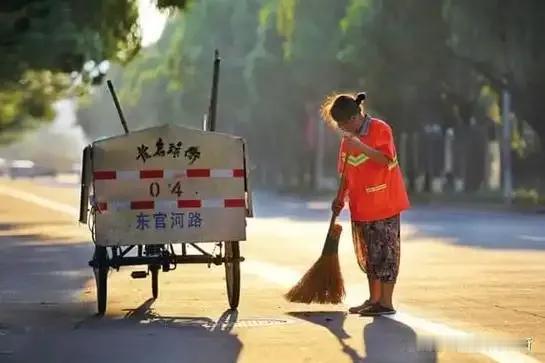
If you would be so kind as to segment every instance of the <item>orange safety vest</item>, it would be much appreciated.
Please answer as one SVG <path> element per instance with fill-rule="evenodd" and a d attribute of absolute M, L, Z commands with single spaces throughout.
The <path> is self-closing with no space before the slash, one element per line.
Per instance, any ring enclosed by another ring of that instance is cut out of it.
<path fill-rule="evenodd" d="M 399 166 L 391 127 L 384 121 L 366 116 L 359 135 L 360 140 L 367 145 L 385 154 L 392 161 L 387 165 L 382 165 L 372 160 L 366 155 L 348 145 L 343 138 L 340 146 L 338 170 L 341 174 L 343 165 L 346 165 L 345 180 L 346 185 L 344 190 L 347 194 L 350 207 L 351 219 L 355 221 L 374 221 L 388 218 L 398 214 L 404 210 L 408 209 L 410 205 L 402 174 Z M 348 155 L 348 161 L 344 164 L 345 159 Z"/>

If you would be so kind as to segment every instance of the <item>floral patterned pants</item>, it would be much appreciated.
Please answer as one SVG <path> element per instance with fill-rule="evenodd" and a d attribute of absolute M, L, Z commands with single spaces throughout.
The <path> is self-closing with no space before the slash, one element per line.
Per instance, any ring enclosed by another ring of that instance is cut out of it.
<path fill-rule="evenodd" d="M 369 222 L 352 221 L 352 232 L 355 251 L 358 263 L 361 269 L 372 279 L 380 280 L 382 282 L 395 283 L 399 272 L 400 256 L 400 216 L 398 215 L 386 219 Z"/>

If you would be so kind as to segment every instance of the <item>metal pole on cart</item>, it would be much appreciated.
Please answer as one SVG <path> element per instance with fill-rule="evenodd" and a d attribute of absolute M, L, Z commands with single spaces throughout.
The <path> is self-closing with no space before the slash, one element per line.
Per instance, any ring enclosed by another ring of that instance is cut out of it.
<path fill-rule="evenodd" d="M 129 134 L 129 130 L 120 104 L 116 93 L 113 84 L 111 80 L 107 80 L 107 85 L 109 90 L 111 94 L 121 123 L 124 130 L 125 134 Z M 142 245 L 138 245 L 138 255 L 140 256 L 142 253 Z"/>
<path fill-rule="evenodd" d="M 216 48 L 213 70 L 213 77 L 211 93 L 209 109 L 204 127 L 205 131 L 216 131 L 216 116 L 217 106 L 218 88 L 220 64 L 221 60 L 219 56 L 219 52 Z"/>
<path fill-rule="evenodd" d="M 219 72 L 219 68 L 221 60 L 219 56 L 219 52 L 216 48 L 214 55 L 213 76 L 212 83 L 210 101 L 208 113 L 204 115 L 203 120 L 203 131 L 216 131 L 216 122 L 217 100 L 218 94 Z M 182 243 L 182 254 L 185 255 L 186 253 L 186 245 Z"/>
<path fill-rule="evenodd" d="M 243 261 L 240 255 L 239 241 L 224 241 L 223 243 L 225 247 L 225 263 L 227 292 L 229 304 L 232 310 L 238 307 L 240 295 L 240 261 Z M 219 51 L 216 48 L 214 60 L 212 85 L 209 109 L 203 126 L 205 131 L 216 131 L 216 114 L 217 108 L 218 90 L 220 63 Z"/>
<path fill-rule="evenodd" d="M 126 134 L 130 133 L 129 132 L 126 121 L 119 102 L 111 80 L 107 80 L 107 85 L 109 90 L 111 94 L 118 113 L 122 126 Z"/>

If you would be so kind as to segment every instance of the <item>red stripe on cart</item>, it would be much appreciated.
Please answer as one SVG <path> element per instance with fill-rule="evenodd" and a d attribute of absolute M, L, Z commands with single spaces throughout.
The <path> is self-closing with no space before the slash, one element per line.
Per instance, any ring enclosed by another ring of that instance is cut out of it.
<path fill-rule="evenodd" d="M 200 200 L 178 200 L 177 205 L 178 203 L 178 208 L 201 208 L 202 204 L 202 201 Z"/>
<path fill-rule="evenodd" d="M 171 201 L 176 203 L 177 208 L 183 209 L 192 208 L 241 208 L 245 207 L 245 199 L 241 198 L 242 199 L 231 199 L 215 200 L 183 200 Z M 111 202 L 112 206 L 112 211 L 132 210 L 154 210 L 156 206 L 155 200 L 145 200 L 143 201 L 117 202 Z M 107 202 L 98 202 L 97 207 L 99 211 L 108 211 L 109 207 Z M 160 208 L 161 204 L 160 202 L 156 207 Z"/>
<path fill-rule="evenodd" d="M 245 207 L 245 200 L 243 199 L 226 199 L 224 202 L 225 209 L 226 208 L 232 208 Z"/>
<path fill-rule="evenodd" d="M 243 177 L 245 176 L 244 169 L 234 169 L 233 172 L 233 176 L 236 177 Z"/>
<path fill-rule="evenodd" d="M 95 180 L 112 180 L 116 179 L 117 175 L 116 176 L 116 171 L 109 171 L 103 170 L 105 171 L 96 171 L 94 172 L 94 176 Z"/>
<path fill-rule="evenodd" d="M 140 177 L 141 179 L 156 178 L 163 178 L 164 174 L 164 170 L 141 170 L 140 173 Z"/>
<path fill-rule="evenodd" d="M 154 201 L 131 201 L 130 205 L 130 209 L 133 210 L 137 210 L 154 209 Z"/>
<path fill-rule="evenodd" d="M 203 169 L 169 170 L 160 169 L 150 170 L 98 170 L 93 173 L 95 180 L 123 180 L 154 179 L 179 178 L 183 177 L 196 178 L 220 178 L 229 177 L 240 178 L 245 177 L 245 173 L 244 169 Z"/>
<path fill-rule="evenodd" d="M 210 177 L 211 172 L 210 169 L 187 169 L 186 174 L 187 172 L 187 177 Z"/>

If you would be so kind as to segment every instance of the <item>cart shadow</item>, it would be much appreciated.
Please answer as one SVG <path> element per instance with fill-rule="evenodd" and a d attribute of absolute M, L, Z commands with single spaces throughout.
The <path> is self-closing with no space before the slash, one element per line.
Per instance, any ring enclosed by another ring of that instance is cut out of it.
<path fill-rule="evenodd" d="M 119 317 L 109 315 L 101 316 L 95 315 L 86 319 L 79 324 L 77 329 L 81 331 L 99 330 L 102 336 L 121 336 L 145 340 L 146 348 L 145 357 L 161 357 L 161 361 L 214 362 L 236 362 L 243 346 L 237 335 L 231 331 L 236 325 L 238 317 L 238 310 L 225 310 L 217 320 L 206 316 L 178 316 L 162 315 L 154 311 L 153 307 L 154 299 L 150 298 L 136 308 L 123 310 L 125 314 Z M 132 354 L 126 345 L 120 344 L 111 356 L 122 361 L 127 361 L 127 354 Z M 135 360 L 142 361 L 143 356 L 139 356 Z"/>
<path fill-rule="evenodd" d="M 92 315 L 81 321 L 76 326 L 76 328 L 111 327 L 170 328 L 188 330 L 193 328 L 204 329 L 211 333 L 229 334 L 236 325 L 238 318 L 238 311 L 230 309 L 224 311 L 217 320 L 203 316 L 172 316 L 159 314 L 153 309 L 154 299 L 149 298 L 139 306 L 135 308 L 121 310 L 126 313 L 121 317 L 110 315 L 101 315 L 97 313 Z"/>
<path fill-rule="evenodd" d="M 135 309 L 125 309 L 126 313 L 122 320 L 123 323 L 136 324 L 143 326 L 153 327 L 156 326 L 166 328 L 201 328 L 206 329 L 211 333 L 228 333 L 234 328 L 238 318 L 238 311 L 229 309 L 223 312 L 220 317 L 216 320 L 209 317 L 197 316 L 172 316 L 157 314 L 152 307 L 155 300 L 150 298 Z"/>

